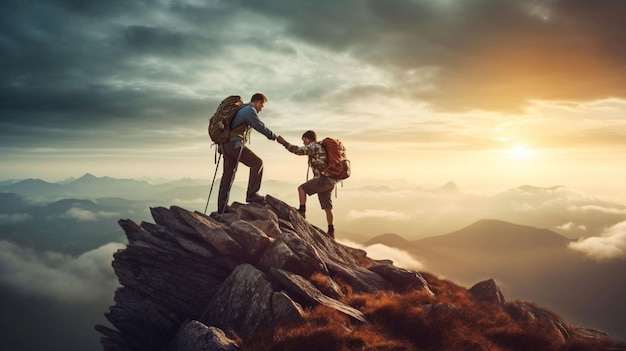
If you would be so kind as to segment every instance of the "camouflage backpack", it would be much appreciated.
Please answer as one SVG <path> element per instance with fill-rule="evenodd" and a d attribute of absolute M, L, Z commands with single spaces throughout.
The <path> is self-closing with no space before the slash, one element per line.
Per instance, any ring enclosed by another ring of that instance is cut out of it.
<path fill-rule="evenodd" d="M 209 121 L 208 132 L 211 139 L 214 143 L 221 145 L 229 141 L 230 137 L 230 127 L 232 120 L 239 109 L 243 107 L 244 103 L 240 95 L 231 95 L 222 101 Z"/>

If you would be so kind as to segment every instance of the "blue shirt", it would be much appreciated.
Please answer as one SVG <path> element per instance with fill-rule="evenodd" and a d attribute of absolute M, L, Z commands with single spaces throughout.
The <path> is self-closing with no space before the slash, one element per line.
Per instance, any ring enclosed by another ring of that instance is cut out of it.
<path fill-rule="evenodd" d="M 252 104 L 253 103 L 249 103 L 244 105 L 236 114 L 231 123 L 231 129 L 243 123 L 245 123 L 271 140 L 275 140 L 277 137 L 270 129 L 265 126 L 263 122 L 259 119 L 258 114 L 255 108 Z M 239 136 L 231 137 L 231 141 L 243 141 Z"/>

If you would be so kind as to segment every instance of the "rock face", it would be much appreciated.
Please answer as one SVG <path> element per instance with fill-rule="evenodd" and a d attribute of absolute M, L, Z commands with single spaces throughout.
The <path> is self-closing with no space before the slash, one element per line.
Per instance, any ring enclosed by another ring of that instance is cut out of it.
<path fill-rule="evenodd" d="M 367 316 L 357 309 L 340 301 L 348 292 L 369 293 L 388 291 L 403 293 L 419 290 L 422 295 L 434 297 L 435 281 L 431 280 L 432 288 L 420 273 L 396 267 L 391 261 L 370 259 L 364 251 L 340 244 L 306 221 L 297 211 L 278 199 L 267 196 L 265 202 L 245 205 L 234 203 L 234 212 L 212 217 L 178 207 L 150 208 L 155 223 L 136 223 L 128 219 L 118 221 L 128 237 L 128 246 L 114 254 L 113 267 L 122 286 L 115 292 L 115 303 L 105 315 L 115 329 L 97 324 L 96 328 L 103 336 L 101 341 L 105 351 L 231 351 L 247 349 L 254 345 L 237 345 L 242 340 L 251 340 L 277 326 L 293 326 L 304 320 L 304 311 L 309 307 L 320 305 L 336 310 L 358 325 L 368 322 Z M 585 329 L 571 328 L 553 313 L 526 302 L 507 303 L 495 281 L 490 279 L 475 284 L 468 292 L 473 301 L 498 305 L 516 320 L 541 321 L 550 328 L 552 334 L 562 345 L 575 338 L 602 338 L 601 332 Z M 460 307 L 446 303 L 431 303 L 421 307 L 429 318 L 436 318 Z"/>
<path fill-rule="evenodd" d="M 224 332 L 244 336 L 263 332 L 277 323 L 296 322 L 301 319 L 304 307 L 320 305 L 331 307 L 361 323 L 368 323 L 363 313 L 337 300 L 343 294 L 336 280 L 349 285 L 354 292 L 373 292 L 381 290 L 405 291 L 409 289 L 423 289 L 430 292 L 427 282 L 420 274 L 393 266 L 390 261 L 377 261 L 367 257 L 366 252 L 339 244 L 300 216 L 294 209 L 277 199 L 267 195 L 265 203 L 233 204 L 235 211 L 215 218 L 174 206 L 170 208 L 150 208 L 155 223 L 135 223 L 129 219 L 118 221 L 128 237 L 128 246 L 114 254 L 113 266 L 122 286 L 115 292 L 115 304 L 105 316 L 116 329 L 99 325 L 95 328 L 103 334 L 102 341 L 105 350 L 235 350 L 240 349 Z M 319 289 L 308 279 L 314 275 L 335 289 Z"/>

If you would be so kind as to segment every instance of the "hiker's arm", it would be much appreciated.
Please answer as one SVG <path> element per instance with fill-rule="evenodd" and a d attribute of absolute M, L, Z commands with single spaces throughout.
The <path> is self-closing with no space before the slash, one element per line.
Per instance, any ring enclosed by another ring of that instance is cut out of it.
<path fill-rule="evenodd" d="M 297 155 L 307 155 L 311 154 L 315 151 L 312 147 L 308 146 L 301 146 L 293 145 L 289 143 L 283 139 L 284 143 L 281 144 L 288 150 L 288 151 Z"/>
<path fill-rule="evenodd" d="M 254 129 L 264 135 L 270 140 L 274 140 L 278 137 L 270 129 L 266 127 L 262 121 L 260 120 L 256 111 L 253 107 L 244 111 L 245 115 L 244 116 L 244 121 Z"/>

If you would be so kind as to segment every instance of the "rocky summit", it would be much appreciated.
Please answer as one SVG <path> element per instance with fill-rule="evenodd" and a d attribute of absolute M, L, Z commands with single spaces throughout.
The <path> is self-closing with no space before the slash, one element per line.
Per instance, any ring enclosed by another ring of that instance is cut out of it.
<path fill-rule="evenodd" d="M 302 321 L 307 310 L 322 305 L 347 317 L 351 323 L 367 325 L 370 321 L 365 313 L 343 301 L 346 290 L 351 293 L 406 292 L 417 291 L 435 298 L 437 293 L 420 273 L 397 267 L 391 261 L 370 259 L 365 251 L 340 244 L 303 218 L 295 209 L 276 198 L 267 195 L 265 202 L 246 204 L 233 203 L 232 212 L 209 216 L 174 206 L 150 208 L 155 223 L 136 223 L 129 219 L 118 221 L 128 239 L 128 247 L 115 253 L 112 265 L 121 285 L 115 293 L 115 303 L 105 315 L 114 328 L 97 324 L 96 328 L 102 335 L 102 346 L 108 351 L 176 350 L 254 350 L 252 345 L 241 345 L 256 335 L 271 333 L 276 327 L 295 326 Z M 590 338 L 600 337 L 600 333 L 571 327 L 552 314 L 544 313 L 529 304 L 518 304 L 515 315 L 525 319 L 540 318 L 547 319 L 557 335 L 564 340 L 585 333 Z M 504 305 L 504 297 L 492 279 L 478 283 L 466 292 L 477 301 Z M 436 305 L 431 304 L 423 308 L 436 309 Z"/>

